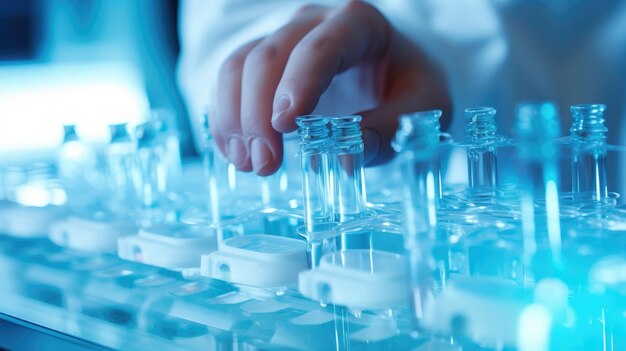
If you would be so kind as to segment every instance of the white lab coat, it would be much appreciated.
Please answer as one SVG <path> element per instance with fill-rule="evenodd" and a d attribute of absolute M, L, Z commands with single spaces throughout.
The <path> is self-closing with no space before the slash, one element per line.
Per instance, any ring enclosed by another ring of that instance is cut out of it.
<path fill-rule="evenodd" d="M 436 60 L 444 65 L 455 108 L 451 132 L 457 139 L 462 137 L 463 121 L 462 110 L 466 107 L 488 105 L 497 108 L 500 134 L 510 135 L 516 103 L 521 101 L 550 100 L 557 102 L 562 118 L 562 130 L 566 134 L 570 124 L 569 105 L 580 103 L 607 103 L 608 142 L 625 146 L 626 118 L 626 2 L 615 0 L 588 1 L 580 0 L 371 0 L 396 28 L 417 42 Z M 187 0 L 181 4 L 181 55 L 179 67 L 180 86 L 192 116 L 197 116 L 207 107 L 212 108 L 217 70 L 226 57 L 236 48 L 253 39 L 270 33 L 285 23 L 301 5 L 312 1 L 291 0 Z M 320 102 L 317 112 L 352 113 L 372 107 L 372 99 L 355 83 L 357 79 L 349 71 L 334 80 Z M 616 171 L 618 162 L 612 162 L 611 190 L 624 190 L 624 182 Z M 342 0 L 315 1 L 327 5 L 341 5 Z M 626 153 L 622 153 L 620 167 L 623 171 L 626 164 Z"/>

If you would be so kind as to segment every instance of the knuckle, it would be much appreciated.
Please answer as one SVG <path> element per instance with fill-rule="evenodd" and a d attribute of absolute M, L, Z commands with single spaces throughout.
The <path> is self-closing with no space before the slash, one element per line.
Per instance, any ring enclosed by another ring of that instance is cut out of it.
<path fill-rule="evenodd" d="M 351 0 L 353 1 L 348 1 L 344 7 L 344 10 L 349 12 L 356 11 L 370 11 L 373 9 L 372 5 L 371 5 L 364 1 L 358 0 Z"/>
<path fill-rule="evenodd" d="M 225 60 L 220 69 L 220 74 L 230 74 L 238 72 L 242 70 L 244 64 L 246 59 L 246 55 L 241 52 L 235 52 Z"/>
<path fill-rule="evenodd" d="M 380 26 L 384 22 L 386 22 L 384 15 L 374 6 L 364 1 L 358 0 L 354 0 L 349 2 L 343 7 L 342 11 L 348 12 L 354 15 L 360 17 L 364 21 L 368 23 L 368 26 L 376 28 Z"/>
<path fill-rule="evenodd" d="M 308 36 L 303 39 L 299 45 L 299 49 L 304 51 L 311 52 L 326 52 L 334 47 L 334 41 L 331 37 L 327 36 Z"/>
<path fill-rule="evenodd" d="M 269 44 L 261 44 L 252 50 L 246 58 L 245 61 L 246 64 L 252 63 L 253 64 L 267 64 L 273 62 L 277 59 L 279 55 L 279 51 L 277 47 L 273 45 Z"/>
<path fill-rule="evenodd" d="M 320 11 L 323 7 L 319 5 L 315 4 L 306 4 L 302 6 L 295 12 L 294 18 L 295 17 L 300 17 L 308 15 Z"/>

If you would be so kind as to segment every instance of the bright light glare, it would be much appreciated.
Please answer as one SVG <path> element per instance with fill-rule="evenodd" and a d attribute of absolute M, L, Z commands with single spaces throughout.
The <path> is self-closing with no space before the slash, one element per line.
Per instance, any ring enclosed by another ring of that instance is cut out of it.
<path fill-rule="evenodd" d="M 523 310 L 519 320 L 518 339 L 518 351 L 545 351 L 549 350 L 549 337 L 552 324 L 552 318 L 550 313 L 547 308 L 539 304 L 531 304 Z"/>
<path fill-rule="evenodd" d="M 107 63 L 91 63 L 87 64 L 49 64 L 6 66 L 0 68 L 0 114 L 3 124 L 0 130 L 0 156 L 15 156 L 15 152 L 47 149 L 56 147 L 61 143 L 63 134 L 62 124 L 75 123 L 82 139 L 105 142 L 108 137 L 107 124 L 140 121 L 149 107 L 143 84 L 143 80 L 137 69 L 127 64 Z"/>
<path fill-rule="evenodd" d="M 550 245 L 554 253 L 558 254 L 561 250 L 561 243 L 560 222 L 558 192 L 556 181 L 550 180 L 546 182 L 546 207 L 548 224 L 548 232 Z"/>
<path fill-rule="evenodd" d="M 19 187 L 15 190 L 15 201 L 20 204 L 27 206 L 44 207 L 52 203 L 52 194 L 46 189 L 41 187 L 24 185 Z"/>

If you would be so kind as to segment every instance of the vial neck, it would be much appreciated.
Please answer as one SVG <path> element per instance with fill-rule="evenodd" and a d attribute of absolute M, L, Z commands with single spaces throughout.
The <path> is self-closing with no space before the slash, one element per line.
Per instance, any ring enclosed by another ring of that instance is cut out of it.
<path fill-rule="evenodd" d="M 413 152 L 413 157 L 419 157 L 430 158 L 440 144 L 440 136 L 441 136 L 439 119 L 442 111 L 434 110 L 401 115 L 399 121 L 399 127 L 392 144 L 393 148 L 398 152 L 410 151 Z"/>
<path fill-rule="evenodd" d="M 571 111 L 573 123 L 570 129 L 571 137 L 576 147 L 580 150 L 598 151 L 606 145 L 606 134 L 608 129 L 605 124 L 604 112 L 607 106 L 599 104 L 586 104 L 584 105 L 575 105 L 571 107 Z"/>
<path fill-rule="evenodd" d="M 360 125 L 361 116 L 356 115 L 354 116 L 338 117 L 331 119 L 331 131 L 333 147 L 335 153 L 344 154 L 349 154 L 362 153 L 363 151 L 362 133 Z"/>
<path fill-rule="evenodd" d="M 296 118 L 296 123 L 298 126 L 298 133 L 300 137 L 300 152 L 305 154 L 329 152 L 328 151 L 330 140 L 329 119 L 323 116 L 310 115 L 306 116 L 300 116 Z"/>
<path fill-rule="evenodd" d="M 466 123 L 466 137 L 472 146 L 478 147 L 490 144 L 495 140 L 497 128 L 496 129 L 495 119 L 496 109 L 489 107 L 482 107 L 478 108 L 465 109 Z"/>
<path fill-rule="evenodd" d="M 111 139 L 111 143 L 126 142 L 130 142 L 131 140 L 127 130 L 127 124 L 125 123 L 123 124 L 111 125 L 110 127 Z"/>
<path fill-rule="evenodd" d="M 64 137 L 63 141 L 64 143 L 72 141 L 78 141 L 79 139 L 76 130 L 75 125 L 65 125 L 64 128 Z"/>

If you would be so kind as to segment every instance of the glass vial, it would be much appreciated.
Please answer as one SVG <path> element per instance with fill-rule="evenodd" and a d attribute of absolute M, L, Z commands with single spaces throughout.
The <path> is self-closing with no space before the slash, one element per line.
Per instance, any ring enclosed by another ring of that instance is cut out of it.
<path fill-rule="evenodd" d="M 333 224 L 332 203 L 330 182 L 329 153 L 331 145 L 329 122 L 328 118 L 323 116 L 308 115 L 296 117 L 296 123 L 299 127 L 298 132 L 300 136 L 299 152 L 301 163 L 305 234 L 307 238 L 309 259 L 309 264 L 312 268 L 317 266 L 321 257 L 326 251 L 336 251 L 336 245 L 330 245 L 323 239 L 318 240 L 318 235 L 330 229 Z"/>
<path fill-rule="evenodd" d="M 213 137 L 210 131 L 208 114 L 204 113 L 200 118 L 200 124 L 202 128 L 201 132 L 203 138 L 201 142 L 205 181 L 207 182 L 208 188 L 207 201 L 206 208 L 209 214 L 210 221 L 213 225 L 219 223 L 220 214 L 219 213 L 219 191 L 216 174 L 216 152 Z"/>
<path fill-rule="evenodd" d="M 147 225 L 163 221 L 164 210 L 168 203 L 167 198 L 169 169 L 167 161 L 167 153 L 165 139 L 161 132 L 159 125 L 153 122 L 144 122 L 136 127 L 135 132 L 135 143 L 137 166 L 137 171 L 135 175 L 135 181 L 137 185 L 137 193 L 142 212 L 141 225 Z"/>
<path fill-rule="evenodd" d="M 468 177 L 470 189 L 474 194 L 485 195 L 495 195 L 494 191 L 497 186 L 498 180 L 496 142 L 496 129 L 495 118 L 496 110 L 491 107 L 479 107 L 465 109 L 466 125 L 466 138 L 469 144 L 467 153 L 468 167 Z"/>
<path fill-rule="evenodd" d="M 91 146 L 81 140 L 78 135 L 76 130 L 75 125 L 64 125 L 64 138 L 58 154 L 58 168 L 60 181 L 66 193 L 68 206 L 73 213 L 87 214 L 94 212 L 99 205 L 100 189 L 104 188 L 102 183 L 99 183 L 100 179 L 99 175 L 97 154 Z"/>
<path fill-rule="evenodd" d="M 168 170 L 168 182 L 171 182 L 167 187 L 171 189 L 175 188 L 182 175 L 182 166 L 180 148 L 180 138 L 177 123 L 176 113 L 172 110 L 164 108 L 159 108 L 151 110 L 148 119 L 149 122 L 153 122 L 156 129 L 157 129 L 164 139 L 166 154 L 165 160 Z"/>
<path fill-rule="evenodd" d="M 330 166 L 333 195 L 335 221 L 340 223 L 364 217 L 366 207 L 366 193 L 364 175 L 364 148 L 360 123 L 362 118 L 358 115 L 337 117 L 330 118 L 332 146 Z"/>
<path fill-rule="evenodd" d="M 111 138 L 106 150 L 107 174 L 108 183 L 110 191 L 109 206 L 112 211 L 121 214 L 128 214 L 134 210 L 136 202 L 136 193 L 134 181 L 135 161 L 134 146 L 130 135 L 127 129 L 127 123 L 109 125 Z"/>
<path fill-rule="evenodd" d="M 329 159 L 330 135 L 328 118 L 321 116 L 301 116 L 296 118 L 296 123 L 299 128 L 298 132 L 300 136 L 300 151 L 303 191 L 304 215 L 304 220 L 307 233 L 313 233 L 322 230 L 326 230 L 332 222 L 332 216 L 331 207 L 329 203 Z"/>
<path fill-rule="evenodd" d="M 600 104 L 582 104 L 571 106 L 572 124 L 570 130 L 571 138 L 573 145 L 572 170 L 572 189 L 575 199 L 581 200 L 590 196 L 594 201 L 604 201 L 608 195 L 606 172 L 606 134 L 608 129 L 605 125 L 604 112 L 607 106 Z"/>
<path fill-rule="evenodd" d="M 439 119 L 442 111 L 436 110 L 400 115 L 399 127 L 393 144 L 394 148 L 399 154 L 399 163 L 406 180 L 402 183 L 402 191 L 404 195 L 405 250 L 409 263 L 409 275 L 414 316 L 418 321 L 423 315 L 423 308 L 433 298 L 432 263 L 431 253 L 434 243 L 437 220 L 437 181 L 438 175 L 437 158 L 440 141 L 440 128 Z"/>
<path fill-rule="evenodd" d="M 558 158 L 558 148 L 555 142 L 560 133 L 558 113 L 555 105 L 549 102 L 523 104 L 518 106 L 515 126 L 515 130 L 519 138 L 518 151 L 518 156 L 520 160 L 519 177 L 521 215 L 525 269 L 525 283 L 534 284 L 539 278 L 552 275 L 562 267 L 561 248 L 562 250 L 558 186 L 559 185 Z"/>

